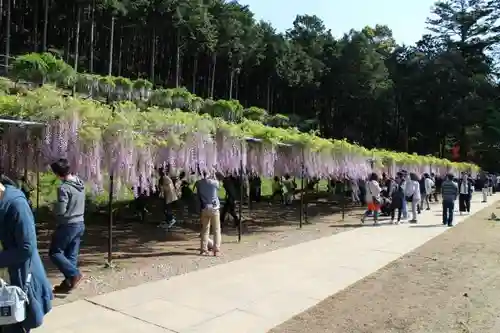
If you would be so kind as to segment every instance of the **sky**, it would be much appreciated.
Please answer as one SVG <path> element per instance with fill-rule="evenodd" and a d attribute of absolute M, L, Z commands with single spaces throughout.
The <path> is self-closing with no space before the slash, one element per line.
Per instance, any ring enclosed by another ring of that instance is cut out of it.
<path fill-rule="evenodd" d="M 401 44 L 411 44 L 417 42 L 426 31 L 426 19 L 430 14 L 430 10 L 435 0 L 332 0 L 239 0 L 238 3 L 249 5 L 251 10 L 255 15 L 256 19 L 270 22 L 278 31 L 283 32 L 292 27 L 293 21 L 298 14 L 316 15 L 322 19 L 327 29 L 331 29 L 334 36 L 340 37 L 351 29 L 361 30 L 366 25 L 373 26 L 380 24 L 388 25 L 392 30 L 396 41 Z"/>

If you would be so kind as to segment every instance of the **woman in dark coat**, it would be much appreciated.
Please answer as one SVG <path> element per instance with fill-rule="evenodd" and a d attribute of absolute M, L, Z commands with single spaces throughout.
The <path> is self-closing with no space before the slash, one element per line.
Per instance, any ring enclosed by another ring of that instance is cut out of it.
<path fill-rule="evenodd" d="M 401 184 L 401 179 L 395 186 L 391 194 L 391 223 L 394 223 L 395 214 L 396 208 L 398 211 L 398 215 L 396 224 L 400 224 L 402 215 L 403 210 L 403 206 L 405 201 L 405 194 L 404 189 Z"/>
<path fill-rule="evenodd" d="M 8 271 L 9 284 L 17 286 L 23 289 L 27 287 L 28 301 L 25 321 L 19 324 L 1 327 L 3 333 L 24 333 L 42 325 L 44 316 L 50 311 L 52 306 L 51 302 L 53 298 L 52 287 L 48 279 L 37 248 L 37 239 L 33 214 L 23 193 L 15 186 L 0 184 L 0 241 L 2 248 L 0 255 L 0 268 Z M 28 277 L 31 272 L 31 277 L 28 284 Z"/>

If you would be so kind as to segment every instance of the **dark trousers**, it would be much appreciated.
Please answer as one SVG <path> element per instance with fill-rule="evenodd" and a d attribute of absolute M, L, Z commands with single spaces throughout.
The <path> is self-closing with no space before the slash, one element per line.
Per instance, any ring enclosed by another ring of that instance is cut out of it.
<path fill-rule="evenodd" d="M 433 191 L 435 192 L 431 194 L 429 198 L 429 201 L 431 202 L 435 201 L 436 202 L 440 201 L 438 199 L 438 193 L 442 192 L 440 191 L 442 190 L 437 188 Z"/>
<path fill-rule="evenodd" d="M 28 333 L 31 331 L 29 330 L 24 329 L 21 324 L 14 324 L 12 325 L 5 326 L 1 327 L 0 325 L 0 333 Z"/>
<path fill-rule="evenodd" d="M 175 217 L 173 213 L 173 208 L 177 201 L 173 201 L 175 202 L 167 203 L 165 201 L 164 210 L 164 214 L 165 222 L 168 223 L 173 222 L 171 221 L 175 220 Z"/>
<path fill-rule="evenodd" d="M 270 198 L 270 200 L 271 202 L 275 200 L 276 197 L 279 197 L 281 203 L 284 203 L 285 201 L 284 195 L 283 191 L 279 190 L 275 191 L 274 191 Z"/>
<path fill-rule="evenodd" d="M 50 259 L 63 275 L 67 279 L 80 275 L 80 272 L 78 268 L 78 258 L 80 250 L 81 239 L 85 230 L 84 222 L 80 222 L 76 223 L 68 223 L 59 225 L 53 233 L 49 253 Z"/>
<path fill-rule="evenodd" d="M 402 211 L 402 209 L 401 208 L 392 208 L 391 212 L 390 216 L 391 214 L 391 220 L 394 220 L 395 216 L 395 213 L 396 209 L 398 210 L 398 214 L 397 221 L 401 221 Z"/>
<path fill-rule="evenodd" d="M 470 212 L 471 196 L 470 194 L 460 194 L 459 197 L 459 211 L 462 212 Z"/>
<path fill-rule="evenodd" d="M 250 200 L 256 202 L 260 202 L 261 200 L 261 187 L 259 186 L 253 186 L 255 187 L 251 187 L 250 196 Z"/>
<path fill-rule="evenodd" d="M 451 226 L 453 223 L 454 205 L 454 201 L 447 201 L 443 200 L 442 205 L 443 211 L 442 215 L 443 219 L 443 224 Z"/>
<path fill-rule="evenodd" d="M 224 204 L 221 211 L 220 215 L 220 219 L 221 225 L 225 223 L 224 222 L 225 218 L 228 213 L 233 217 L 234 223 L 235 226 L 239 225 L 239 218 L 236 213 L 235 200 L 231 199 L 228 199 Z"/>

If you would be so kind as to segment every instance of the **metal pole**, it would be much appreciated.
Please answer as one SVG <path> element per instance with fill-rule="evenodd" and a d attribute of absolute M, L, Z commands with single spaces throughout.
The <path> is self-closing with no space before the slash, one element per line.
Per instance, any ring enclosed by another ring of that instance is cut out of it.
<path fill-rule="evenodd" d="M 303 224 L 304 210 L 304 179 L 305 175 L 304 148 L 302 148 L 302 152 L 301 171 L 301 190 L 300 207 L 300 211 L 299 228 L 302 228 Z"/>
<path fill-rule="evenodd" d="M 244 199 L 244 195 L 243 191 L 244 187 L 243 182 L 243 159 L 241 154 L 240 161 L 240 191 L 239 210 L 239 215 L 238 234 L 238 242 L 241 242 L 242 236 L 242 203 Z M 243 145 L 242 143 L 242 147 L 243 149 Z"/>
<path fill-rule="evenodd" d="M 306 224 L 310 223 L 308 221 L 308 202 L 306 198 L 304 198 L 304 223 Z M 309 180 L 307 177 L 305 180 L 305 184 L 304 195 L 306 195 L 308 190 L 308 186 Z"/>
<path fill-rule="evenodd" d="M 113 252 L 112 248 L 113 244 L 113 208 L 112 210 L 113 205 L 113 201 L 114 181 L 114 176 L 112 170 L 111 173 L 109 177 L 110 182 L 109 189 L 108 213 L 108 256 L 107 260 L 106 267 L 112 267 L 112 258 Z"/>
<path fill-rule="evenodd" d="M 346 219 L 345 218 L 346 199 L 346 193 L 347 179 L 344 174 L 343 188 L 342 193 L 342 199 L 341 203 L 342 209 L 342 220 Z"/>
<path fill-rule="evenodd" d="M 36 213 L 36 217 L 38 217 L 38 210 L 40 207 L 40 142 L 38 138 L 36 141 L 36 155 L 35 159 L 36 159 L 35 163 L 36 165 Z"/>
<path fill-rule="evenodd" d="M 39 145 L 39 141 L 37 138 L 36 145 L 36 152 L 35 150 L 36 155 L 35 159 L 36 159 L 35 163 L 36 173 L 36 204 L 35 221 L 38 221 L 39 214 L 40 198 L 40 158 Z"/>

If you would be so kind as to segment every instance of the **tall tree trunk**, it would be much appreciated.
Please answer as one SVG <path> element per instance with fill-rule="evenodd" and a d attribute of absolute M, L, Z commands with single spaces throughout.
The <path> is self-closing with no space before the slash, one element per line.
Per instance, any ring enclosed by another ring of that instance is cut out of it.
<path fill-rule="evenodd" d="M 34 52 L 38 52 L 38 33 L 39 13 L 39 1 L 36 1 L 34 6 L 33 25 L 33 48 Z"/>
<path fill-rule="evenodd" d="M 81 17 L 81 7 L 78 3 L 77 6 L 77 22 L 75 35 L 74 62 L 74 69 L 76 73 L 78 71 L 79 53 L 79 41 L 80 37 Z"/>
<path fill-rule="evenodd" d="M 113 16 L 112 15 L 111 22 L 110 40 L 109 43 L 110 43 L 109 48 L 109 58 L 108 71 L 108 75 L 111 76 L 112 75 L 113 61 L 113 51 L 114 39 L 115 21 L 115 17 Z"/>
<path fill-rule="evenodd" d="M 89 49 L 90 47 L 89 62 L 89 71 L 90 73 L 94 73 L 94 53 L 95 33 L 95 0 L 92 0 L 91 9 L 91 21 L 90 40 L 90 44 Z"/>
<path fill-rule="evenodd" d="M 233 96 L 233 92 L 234 76 L 234 70 L 232 69 L 230 69 L 229 86 L 229 100 L 231 100 Z"/>
<path fill-rule="evenodd" d="M 239 93 L 240 77 L 236 72 L 236 75 L 234 75 L 234 95 L 236 100 L 239 100 Z"/>
<path fill-rule="evenodd" d="M 45 53 L 47 50 L 47 45 L 48 25 L 48 17 L 50 2 L 50 0 L 45 0 L 44 3 L 44 21 L 42 43 L 42 49 Z"/>
<path fill-rule="evenodd" d="M 150 64 L 150 80 L 154 85 L 155 79 L 155 75 L 156 55 L 156 45 L 157 43 L 156 30 L 157 29 L 153 28 L 152 35 L 151 55 Z M 176 81 L 176 86 L 178 86 L 177 83 Z"/>
<path fill-rule="evenodd" d="M 217 54 L 214 52 L 213 51 L 212 58 L 212 67 L 211 76 L 210 91 L 209 96 L 212 100 L 214 97 L 215 80 L 216 68 L 217 58 Z"/>
<path fill-rule="evenodd" d="M 3 24 L 2 26 L 3 20 L 3 14 L 4 0 L 0 0 L 0 28 L 3 28 Z"/>
<path fill-rule="evenodd" d="M 118 64 L 118 76 L 122 76 L 122 71 L 123 53 L 123 28 L 121 28 L 119 45 L 119 49 Z"/>
<path fill-rule="evenodd" d="M 70 52 L 71 54 L 70 50 L 72 35 L 72 31 L 70 23 L 68 21 L 67 30 L 67 37 L 65 51 L 64 49 L 65 55 L 65 62 L 69 64 Z"/>
<path fill-rule="evenodd" d="M 194 57 L 192 75 L 192 93 L 194 94 L 196 93 L 197 81 L 198 60 L 198 53 L 195 53 Z"/>
<path fill-rule="evenodd" d="M 11 4 L 12 0 L 7 0 L 7 6 L 6 11 L 7 9 L 6 28 L 5 51 L 5 57 L 4 62 L 5 68 L 5 72 L 8 73 L 9 69 L 10 48 L 11 32 L 11 17 L 12 11 Z"/>
<path fill-rule="evenodd" d="M 175 76 L 176 74 L 175 83 L 176 88 L 178 88 L 180 84 L 180 49 L 181 45 L 180 44 L 181 38 L 180 33 L 180 29 L 177 29 L 177 35 L 176 42 L 177 40 L 176 59 L 176 71 Z"/>
<path fill-rule="evenodd" d="M 266 110 L 269 112 L 267 113 L 271 113 L 271 77 L 268 77 L 267 83 L 266 98 Z"/>

